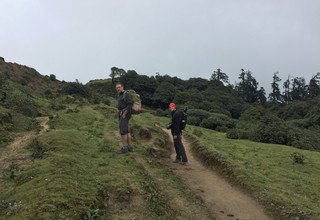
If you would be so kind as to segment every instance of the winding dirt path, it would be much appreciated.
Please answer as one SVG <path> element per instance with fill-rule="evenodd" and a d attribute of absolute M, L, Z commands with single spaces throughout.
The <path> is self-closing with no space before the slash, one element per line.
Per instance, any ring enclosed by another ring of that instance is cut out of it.
<path fill-rule="evenodd" d="M 38 117 L 37 119 L 40 123 L 40 128 L 39 133 L 35 132 L 36 131 L 24 132 L 22 136 L 18 137 L 11 143 L 7 146 L 0 150 L 0 174 L 13 163 L 16 165 L 19 165 L 27 163 L 28 159 L 29 159 L 30 155 L 26 153 L 20 153 L 19 151 L 22 147 L 26 146 L 32 142 L 36 136 L 48 131 L 49 127 L 48 123 L 49 119 L 48 117 Z"/>
<path fill-rule="evenodd" d="M 215 215 L 216 219 L 221 220 L 227 219 L 230 220 L 234 219 L 243 220 L 267 220 L 272 219 L 264 213 L 264 209 L 254 200 L 239 190 L 232 186 L 217 173 L 213 170 L 209 169 L 203 165 L 192 155 L 190 143 L 184 138 L 183 139 L 184 145 L 189 162 L 190 163 L 186 166 L 169 162 L 168 164 L 176 175 L 197 195 L 203 200 L 206 205 Z M 163 129 L 170 137 L 172 136 L 168 130 Z M 175 152 L 171 156 L 172 162 L 175 158 Z"/>

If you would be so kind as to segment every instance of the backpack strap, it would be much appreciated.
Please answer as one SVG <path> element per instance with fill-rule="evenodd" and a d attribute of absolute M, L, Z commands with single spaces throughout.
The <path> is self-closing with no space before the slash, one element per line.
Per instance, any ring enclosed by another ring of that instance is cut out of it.
<path fill-rule="evenodd" d="M 123 98 L 126 103 L 127 101 L 127 94 L 131 93 L 127 90 L 125 90 L 123 94 Z"/>

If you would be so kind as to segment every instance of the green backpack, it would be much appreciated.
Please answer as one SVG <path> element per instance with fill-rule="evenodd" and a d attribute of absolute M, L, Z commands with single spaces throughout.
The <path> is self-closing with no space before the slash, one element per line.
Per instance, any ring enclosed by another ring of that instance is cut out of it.
<path fill-rule="evenodd" d="M 141 113 L 142 106 L 141 101 L 140 95 L 136 93 L 136 91 L 131 89 L 130 90 L 126 90 L 124 93 L 124 96 L 127 92 L 128 93 L 131 95 L 133 103 L 132 109 L 132 113 L 134 114 L 138 114 Z"/>

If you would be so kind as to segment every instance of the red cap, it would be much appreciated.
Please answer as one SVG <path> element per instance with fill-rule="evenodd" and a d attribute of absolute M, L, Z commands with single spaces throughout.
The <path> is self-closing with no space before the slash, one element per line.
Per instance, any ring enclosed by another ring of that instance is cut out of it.
<path fill-rule="evenodd" d="M 169 104 L 169 108 L 176 108 L 175 102 L 174 104 L 173 102 Z"/>

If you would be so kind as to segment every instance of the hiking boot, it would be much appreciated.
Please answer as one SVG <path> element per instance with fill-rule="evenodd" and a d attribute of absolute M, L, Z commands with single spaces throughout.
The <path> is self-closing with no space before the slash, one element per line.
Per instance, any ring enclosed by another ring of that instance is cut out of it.
<path fill-rule="evenodd" d="M 182 162 L 178 159 L 177 159 L 172 162 L 174 163 L 178 163 Z"/>
<path fill-rule="evenodd" d="M 181 162 L 181 165 L 187 166 L 188 164 L 188 162 Z"/>
<path fill-rule="evenodd" d="M 130 149 L 126 146 L 123 147 L 119 150 L 116 152 L 119 154 L 127 153 L 129 150 Z"/>
<path fill-rule="evenodd" d="M 129 152 L 133 152 L 134 150 L 132 145 L 128 145 L 127 147 Z"/>

